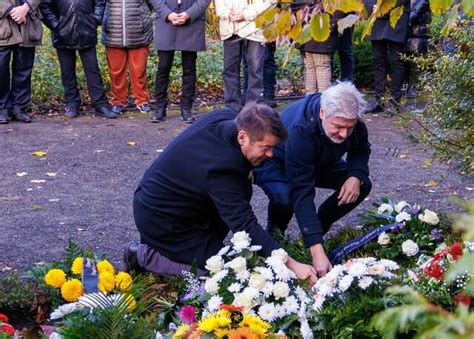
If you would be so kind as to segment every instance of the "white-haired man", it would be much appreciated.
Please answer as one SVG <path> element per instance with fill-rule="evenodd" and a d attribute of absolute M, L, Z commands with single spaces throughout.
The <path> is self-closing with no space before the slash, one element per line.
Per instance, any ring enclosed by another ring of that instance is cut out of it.
<path fill-rule="evenodd" d="M 324 276 L 331 267 L 322 245 L 324 235 L 333 223 L 354 209 L 369 193 L 371 189 L 368 164 L 370 153 L 370 147 L 366 125 L 360 119 L 367 103 L 360 92 L 350 82 L 342 82 L 331 87 L 321 93 L 316 93 L 294 103 L 282 112 L 281 118 L 288 131 L 288 139 L 274 148 L 272 158 L 268 158 L 260 167 L 254 170 L 255 183 L 262 188 L 269 198 L 268 219 L 269 230 L 278 229 L 284 232 L 294 212 L 303 237 L 305 246 L 309 248 L 312 255 L 313 265 L 319 276 Z M 334 189 L 334 193 L 316 209 L 314 202 L 315 194 L 315 187 Z"/>

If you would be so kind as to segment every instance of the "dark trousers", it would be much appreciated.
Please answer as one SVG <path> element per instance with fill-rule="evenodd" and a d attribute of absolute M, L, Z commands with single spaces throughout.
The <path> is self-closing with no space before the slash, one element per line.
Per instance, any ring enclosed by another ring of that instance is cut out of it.
<path fill-rule="evenodd" d="M 76 68 L 76 55 L 78 51 L 84 69 L 88 91 L 93 105 L 97 108 L 108 106 L 108 100 L 105 94 L 103 82 L 98 63 L 97 56 L 96 47 L 94 46 L 86 49 L 66 49 L 58 48 L 57 52 L 61 70 L 61 78 L 64 89 L 65 99 L 68 107 L 72 109 L 78 109 L 81 104 L 81 99 L 79 90 L 77 85 Z"/>
<path fill-rule="evenodd" d="M 21 47 L 17 44 L 12 46 L 4 46 L 0 47 L 0 110 L 13 108 L 13 113 L 24 111 L 30 102 L 31 96 L 31 77 L 35 56 L 35 47 Z M 11 64 L 11 74 L 10 71 L 10 62 Z"/>
<path fill-rule="evenodd" d="M 223 72 L 224 82 L 224 101 L 226 106 L 236 111 L 240 111 L 241 106 L 240 66 L 241 64 L 242 52 L 245 51 L 248 69 L 248 88 L 246 92 L 245 104 L 252 102 L 257 102 L 263 89 L 263 64 L 265 49 L 261 43 L 241 38 L 235 35 L 224 41 L 224 68 Z"/>
<path fill-rule="evenodd" d="M 341 81 L 349 81 L 353 83 L 354 79 L 355 59 L 354 58 L 352 46 L 353 28 L 346 28 L 343 32 L 342 36 L 339 40 L 338 51 L 340 62 L 340 77 Z"/>
<path fill-rule="evenodd" d="M 322 203 L 319 208 L 317 214 L 325 233 L 328 231 L 331 225 L 351 211 L 361 203 L 370 192 L 371 188 L 371 182 L 364 182 L 360 188 L 360 195 L 356 202 L 339 206 L 337 197 L 342 186 L 349 177 L 345 168 L 345 162 L 341 161 L 336 170 L 332 171 L 318 173 L 318 179 L 315 187 L 331 189 L 336 191 Z M 278 229 L 284 232 L 293 215 L 293 210 L 290 198 L 289 187 L 287 181 L 269 181 L 262 183 L 256 183 L 261 187 L 269 199 L 268 216 L 268 230 Z"/>
<path fill-rule="evenodd" d="M 276 78 L 276 74 L 277 68 L 275 58 L 276 46 L 276 42 L 270 42 L 265 44 L 264 60 L 263 65 L 263 93 L 264 99 L 268 99 L 272 100 L 275 98 Z M 245 102 L 246 94 L 248 86 L 248 68 L 245 49 L 243 47 L 242 55 L 243 77 L 243 91 L 242 96 L 244 104 Z"/>
<path fill-rule="evenodd" d="M 183 76 L 182 74 L 182 90 L 180 102 L 182 109 L 191 110 L 195 97 L 196 75 L 196 68 L 197 52 L 189 51 L 181 51 Z M 171 69 L 173 63 L 175 51 L 158 51 L 159 61 L 158 70 L 156 75 L 155 88 L 155 95 L 157 103 L 156 102 L 157 107 L 164 107 L 167 103 L 167 95 Z"/>
<path fill-rule="evenodd" d="M 402 93 L 402 89 L 405 73 L 405 67 L 404 63 L 401 59 L 401 55 L 404 51 L 404 44 L 395 42 L 388 40 L 379 40 L 375 41 L 372 41 L 373 61 L 374 65 L 373 69 L 374 73 L 374 88 L 376 99 L 380 101 L 383 95 L 385 89 L 386 77 L 388 73 L 387 67 L 389 64 L 391 79 L 391 98 L 397 101 L 401 99 Z"/>

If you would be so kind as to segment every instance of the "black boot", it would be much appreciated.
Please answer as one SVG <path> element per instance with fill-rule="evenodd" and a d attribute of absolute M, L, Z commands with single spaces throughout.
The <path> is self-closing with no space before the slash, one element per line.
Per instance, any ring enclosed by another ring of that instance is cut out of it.
<path fill-rule="evenodd" d="M 186 109 L 182 108 L 181 111 L 181 118 L 184 122 L 188 123 L 192 123 L 196 120 L 190 109 Z"/>
<path fill-rule="evenodd" d="M 97 107 L 96 109 L 96 113 L 102 116 L 107 119 L 115 119 L 119 116 L 116 113 L 111 110 L 109 106 L 103 106 L 101 107 Z"/>
<path fill-rule="evenodd" d="M 142 273 L 146 271 L 139 265 L 137 257 L 138 242 L 136 241 L 131 241 L 130 243 L 125 246 L 123 254 L 123 259 L 125 266 L 126 271 L 129 272 Z"/>
<path fill-rule="evenodd" d="M 157 107 L 155 113 L 150 120 L 151 122 L 158 123 L 165 120 L 166 116 L 166 105 L 161 105 Z"/>
<path fill-rule="evenodd" d="M 4 109 L 6 110 L 0 110 L 0 124 L 8 124 L 8 110 Z"/>
<path fill-rule="evenodd" d="M 13 113 L 13 118 L 18 121 L 21 122 L 26 123 L 30 123 L 32 120 L 31 116 L 26 113 L 22 111 L 18 111 Z"/>

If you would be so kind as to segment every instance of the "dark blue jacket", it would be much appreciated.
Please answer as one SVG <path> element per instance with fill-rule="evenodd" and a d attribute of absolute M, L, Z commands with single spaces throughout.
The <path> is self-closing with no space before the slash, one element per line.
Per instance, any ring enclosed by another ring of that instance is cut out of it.
<path fill-rule="evenodd" d="M 334 171 L 341 162 L 342 157 L 347 153 L 347 175 L 356 177 L 364 182 L 368 182 L 369 172 L 368 164 L 370 153 L 370 145 L 366 126 L 361 120 L 357 123 L 351 135 L 342 144 L 335 144 L 327 137 L 323 129 L 319 115 L 320 109 L 320 93 L 316 93 L 294 103 L 282 112 L 281 118 L 288 131 L 288 138 L 286 142 L 275 147 L 273 151 L 273 157 L 267 160 L 257 171 L 257 180 L 261 183 L 268 181 L 282 180 L 282 171 L 289 185 L 290 197 L 298 224 L 303 235 L 304 242 L 307 247 L 323 242 L 324 231 L 318 218 L 314 203 L 316 182 L 318 177 L 318 173 Z"/>
<path fill-rule="evenodd" d="M 146 172 L 135 194 L 135 199 L 152 211 L 153 219 L 140 230 L 144 242 L 151 245 L 158 241 L 157 237 L 164 232 L 175 234 L 179 241 L 180 234 L 197 230 L 205 230 L 212 234 L 216 216 L 220 218 L 219 224 L 225 223 L 232 232 L 245 231 L 250 235 L 253 244 L 262 246 L 261 254 L 268 257 L 273 250 L 281 247 L 259 224 L 250 205 L 252 190 L 249 174 L 253 167 L 243 155 L 237 140 L 237 129 L 234 121 L 236 114 L 227 109 L 221 109 L 201 118 L 172 141 Z M 172 250 L 181 251 L 179 245 Z"/>

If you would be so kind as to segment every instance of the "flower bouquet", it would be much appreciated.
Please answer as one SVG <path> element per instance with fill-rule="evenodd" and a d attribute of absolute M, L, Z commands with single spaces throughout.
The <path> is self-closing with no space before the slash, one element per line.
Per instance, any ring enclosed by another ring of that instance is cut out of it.
<path fill-rule="evenodd" d="M 15 330 L 13 326 L 9 324 L 9 319 L 5 314 L 1 313 L 0 314 L 0 338 L 13 338 L 15 335 Z"/>

